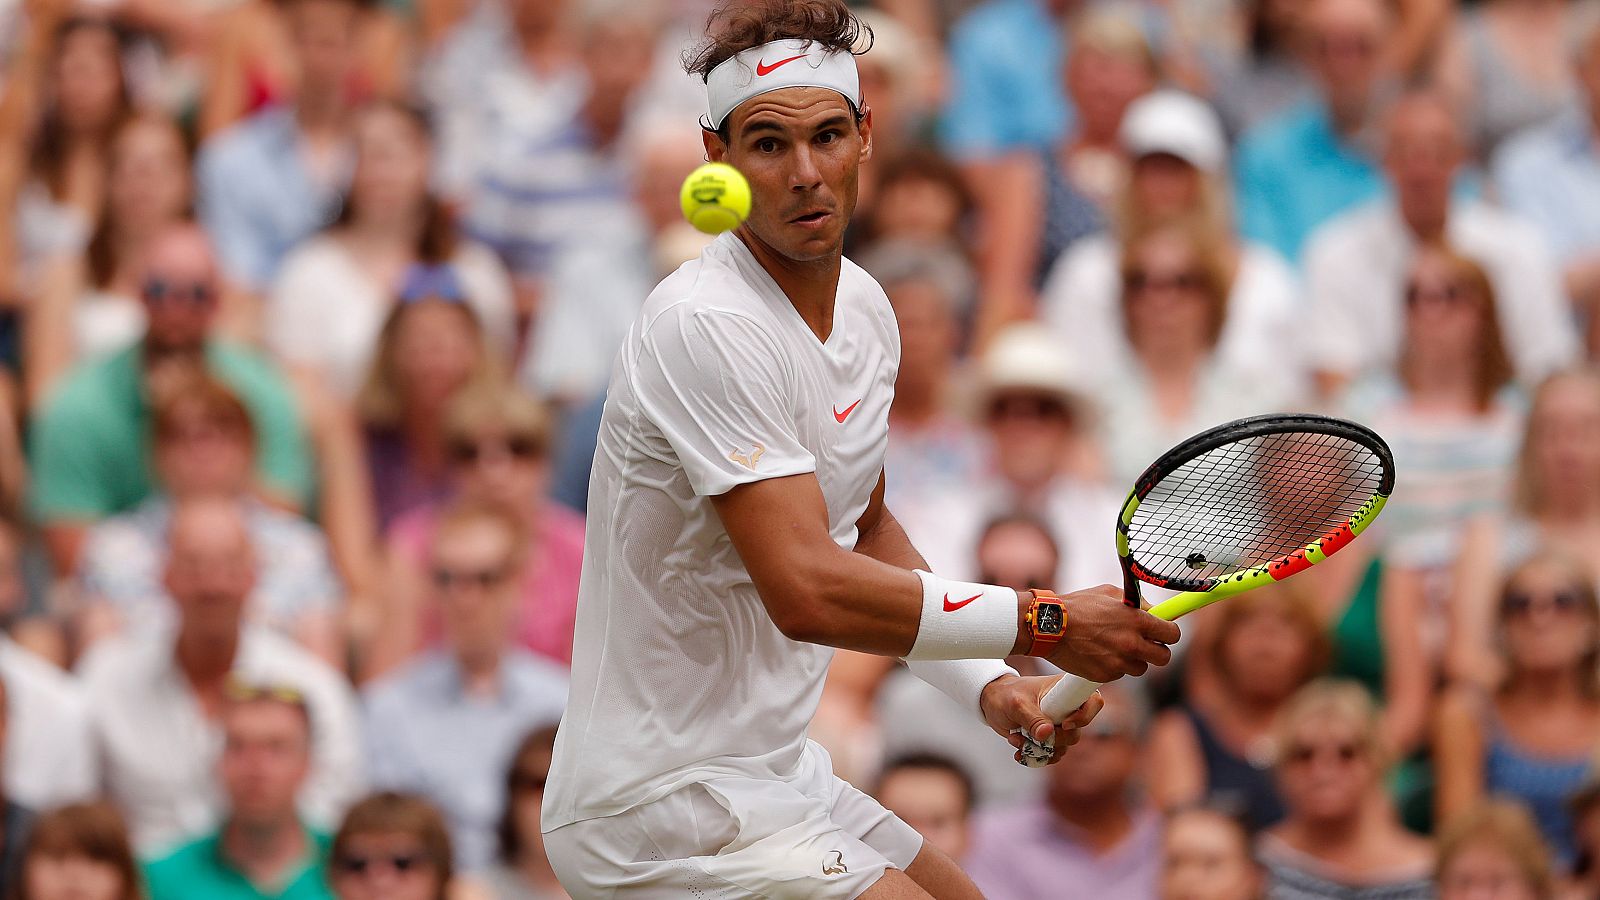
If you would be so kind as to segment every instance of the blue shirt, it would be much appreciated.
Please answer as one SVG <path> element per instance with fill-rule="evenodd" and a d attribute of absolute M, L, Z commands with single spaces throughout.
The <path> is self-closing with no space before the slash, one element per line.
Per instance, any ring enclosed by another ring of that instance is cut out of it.
<path fill-rule="evenodd" d="M 492 697 L 467 696 L 455 658 L 441 650 L 430 651 L 403 669 L 369 686 L 364 692 L 366 744 L 369 755 L 369 774 L 373 787 L 419 792 L 441 808 L 451 825 L 458 865 L 469 870 L 483 867 L 495 858 L 495 829 L 503 811 L 507 770 L 517 745 L 531 730 L 560 720 L 568 694 L 567 670 L 521 649 L 507 650 L 501 662 L 499 695 Z"/>
<path fill-rule="evenodd" d="M 144 868 L 150 900 L 187 900 L 204 897 L 208 900 L 334 900 L 327 885 L 326 872 L 331 839 L 328 834 L 307 830 L 312 851 L 297 870 L 275 890 L 268 890 L 253 883 L 222 854 L 220 833 L 215 833 L 180 847 L 164 857 L 148 862 Z"/>
<path fill-rule="evenodd" d="M 1040 0 L 989 0 L 959 20 L 952 29 L 949 47 L 952 81 L 951 95 L 941 122 L 940 137 L 945 149 L 955 157 L 967 159 L 988 157 L 1019 149 L 1050 147 L 1066 130 L 1073 117 L 1064 91 L 1062 68 L 1066 55 L 1062 23 L 1049 14 Z"/>
<path fill-rule="evenodd" d="M 1492 162 L 1492 176 L 1502 201 L 1515 212 L 1532 222 L 1540 231 L 1563 266 L 1584 253 L 1600 249 L 1600 153 L 1596 146 L 1597 137 L 1589 117 L 1574 109 L 1547 124 L 1530 129 L 1506 142 Z"/>
<path fill-rule="evenodd" d="M 1246 134 L 1238 144 L 1235 166 L 1237 210 L 1240 230 L 1246 239 L 1269 246 L 1291 261 L 1297 261 L 1306 239 L 1319 226 L 1341 212 L 1385 192 L 1385 182 L 1377 161 L 1338 136 L 1323 105 L 1314 101 L 1298 105 Z"/>
<path fill-rule="evenodd" d="M 253 290 L 264 290 L 290 249 L 331 222 L 337 213 L 345 180 L 342 176 L 335 184 L 320 185 L 305 166 L 298 128 L 291 107 L 274 107 L 258 114 L 213 138 L 201 149 L 196 164 L 198 213 L 215 244 L 222 266 L 227 276 Z"/>

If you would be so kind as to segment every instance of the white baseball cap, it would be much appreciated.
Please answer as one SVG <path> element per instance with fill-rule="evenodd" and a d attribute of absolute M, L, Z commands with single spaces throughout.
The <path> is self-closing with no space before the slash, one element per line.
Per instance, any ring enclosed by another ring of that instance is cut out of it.
<path fill-rule="evenodd" d="M 1020 322 L 1008 326 L 994 337 L 982 355 L 979 366 L 979 401 L 986 405 L 998 394 L 1016 391 L 1037 392 L 1058 398 L 1071 410 L 1080 413 L 1086 410 L 1076 370 L 1062 340 L 1046 326 L 1036 322 Z"/>
<path fill-rule="evenodd" d="M 1175 156 L 1210 174 L 1220 173 L 1227 164 L 1227 143 L 1219 118 L 1209 105 L 1194 96 L 1179 91 L 1167 89 L 1152 92 L 1133 102 L 1125 112 L 1119 135 L 1121 143 L 1133 158 L 1160 153 Z"/>

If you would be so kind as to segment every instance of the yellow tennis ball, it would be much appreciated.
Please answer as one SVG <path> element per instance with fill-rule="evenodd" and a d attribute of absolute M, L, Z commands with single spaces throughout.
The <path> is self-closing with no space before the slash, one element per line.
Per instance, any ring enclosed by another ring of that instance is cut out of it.
<path fill-rule="evenodd" d="M 697 230 L 709 234 L 717 234 L 736 228 L 749 214 L 751 206 L 751 194 L 748 182 L 736 168 L 724 163 L 707 163 L 697 168 L 686 178 L 680 192 L 680 203 L 684 216 Z"/>

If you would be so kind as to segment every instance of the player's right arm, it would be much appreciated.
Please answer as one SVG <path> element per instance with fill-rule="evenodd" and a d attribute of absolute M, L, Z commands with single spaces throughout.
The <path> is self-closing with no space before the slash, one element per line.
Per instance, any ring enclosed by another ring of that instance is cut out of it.
<path fill-rule="evenodd" d="M 924 618 L 925 582 L 915 573 L 839 547 L 830 537 L 825 500 L 813 474 L 799 474 L 746 483 L 713 498 L 713 505 L 747 569 L 772 620 L 785 635 L 796 640 L 897 657 L 910 657 Z M 1062 669 L 1096 680 L 1142 674 L 1149 665 L 1164 665 L 1172 656 L 1166 644 L 1176 640 L 1178 627 L 1124 605 L 1119 588 L 1106 585 L 1066 595 L 1067 631 L 1049 659 Z M 1012 591 L 1016 640 L 1001 656 L 1027 653 L 1032 639 L 1022 618 L 1032 597 Z"/>

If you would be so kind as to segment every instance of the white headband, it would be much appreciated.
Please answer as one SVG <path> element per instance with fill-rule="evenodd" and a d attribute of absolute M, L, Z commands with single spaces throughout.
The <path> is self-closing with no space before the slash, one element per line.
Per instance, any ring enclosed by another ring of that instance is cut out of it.
<path fill-rule="evenodd" d="M 831 50 L 807 40 L 785 39 L 745 50 L 719 64 L 707 75 L 707 88 L 710 125 L 713 130 L 720 129 L 727 116 L 742 103 L 762 93 L 790 87 L 817 87 L 833 90 L 841 94 L 859 110 L 861 106 L 861 94 L 855 59 L 851 53 Z"/>

